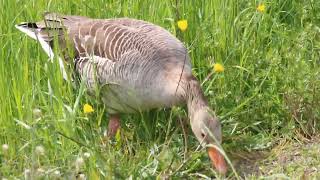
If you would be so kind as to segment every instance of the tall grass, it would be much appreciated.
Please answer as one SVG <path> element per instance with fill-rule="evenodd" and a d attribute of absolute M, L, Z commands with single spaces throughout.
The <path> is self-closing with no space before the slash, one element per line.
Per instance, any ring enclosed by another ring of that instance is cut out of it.
<path fill-rule="evenodd" d="M 81 172 L 91 179 L 104 178 L 185 177 L 197 178 L 217 176 L 210 164 L 205 152 L 197 149 L 198 144 L 188 125 L 186 131 L 188 145 L 186 155 L 182 127 L 187 121 L 178 121 L 187 115 L 183 107 L 155 110 L 141 114 L 123 115 L 121 135 L 114 140 L 103 140 L 103 132 L 106 127 L 108 117 L 101 102 L 88 96 L 84 88 L 75 88 L 74 84 L 63 81 L 57 61 L 51 63 L 38 44 L 15 29 L 13 25 L 25 21 L 37 21 L 41 19 L 43 12 L 48 11 L 100 18 L 129 17 L 141 19 L 160 25 L 179 37 L 188 48 L 192 61 L 194 73 L 202 83 L 204 91 L 212 107 L 220 117 L 223 125 L 224 147 L 227 153 L 242 150 L 252 151 L 269 149 L 281 139 L 291 140 L 311 137 L 319 131 L 320 105 L 319 28 L 320 2 L 309 0 L 304 1 L 272 0 L 265 1 L 245 0 L 174 1 L 138 0 L 109 1 L 99 0 L 50 1 L 28 0 L 0 0 L 0 89 L 0 144 L 8 144 L 8 151 L 2 150 L 0 156 L 0 176 L 11 178 L 34 178 L 40 176 L 51 178 L 59 171 L 64 178 L 81 177 Z M 180 19 L 187 19 L 189 25 L 187 31 L 182 33 L 177 29 L 176 22 Z M 86 116 L 82 111 L 83 103 L 91 103 L 96 111 Z M 212 65 L 218 62 L 226 67 L 224 73 L 213 73 Z M 262 2 L 266 7 L 266 12 L 259 12 L 255 9 Z M 34 150 L 41 145 L 45 151 L 43 155 Z M 90 153 L 90 157 L 84 158 L 86 152 Z M 232 172 L 227 177 L 235 177 Z M 85 164 L 80 164 L 83 157 Z M 183 158 L 185 154 L 188 161 Z"/>

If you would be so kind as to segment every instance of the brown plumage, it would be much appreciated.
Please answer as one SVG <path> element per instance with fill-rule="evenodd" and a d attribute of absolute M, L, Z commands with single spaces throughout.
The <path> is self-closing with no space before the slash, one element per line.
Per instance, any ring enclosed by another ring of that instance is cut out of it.
<path fill-rule="evenodd" d="M 86 83 L 88 90 L 93 92 L 97 86 L 101 90 L 101 94 L 102 101 L 106 104 L 108 112 L 112 114 L 110 122 L 116 122 L 117 126 L 112 124 L 108 127 L 119 127 L 119 123 L 118 113 L 128 113 L 137 112 L 154 108 L 167 107 L 182 103 L 187 104 L 190 121 L 192 129 L 198 140 L 205 145 L 209 143 L 214 144 L 221 142 L 221 125 L 208 106 L 207 101 L 196 78 L 192 75 L 190 59 L 186 49 L 181 42 L 166 30 L 158 26 L 151 23 L 139 20 L 126 18 L 110 19 L 91 19 L 86 17 L 76 16 L 69 16 L 52 13 L 46 13 L 44 16 L 44 21 L 33 23 L 25 23 L 15 26 L 20 30 L 39 42 L 50 57 L 54 56 L 52 49 L 55 44 L 58 44 L 61 54 L 67 63 L 74 63 L 76 72 L 81 76 L 82 81 Z M 216 150 L 209 156 L 219 160 L 217 167 L 220 172 L 226 173 L 226 166 L 220 153 Z M 63 64 L 60 61 L 61 68 L 64 72 Z M 114 129 L 109 129 L 110 132 L 114 132 Z M 53 42 L 57 39 L 57 43 Z"/>

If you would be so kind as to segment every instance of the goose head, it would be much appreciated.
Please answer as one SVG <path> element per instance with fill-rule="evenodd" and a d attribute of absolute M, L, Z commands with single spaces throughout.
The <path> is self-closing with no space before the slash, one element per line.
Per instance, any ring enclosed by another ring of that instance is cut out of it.
<path fill-rule="evenodd" d="M 221 125 L 218 119 L 210 108 L 208 102 L 203 93 L 201 89 L 200 83 L 198 82 L 194 76 L 187 79 L 185 87 L 185 91 L 186 97 L 185 95 L 186 102 L 188 109 L 188 114 L 192 130 L 200 144 L 208 149 L 209 156 L 213 164 L 219 173 L 224 174 L 227 172 L 227 167 L 225 162 L 224 157 L 218 148 L 221 147 L 220 144 L 222 142 L 222 138 Z"/>
<path fill-rule="evenodd" d="M 193 113 L 191 117 L 190 116 L 191 126 L 192 130 L 198 140 L 202 146 L 206 147 L 208 151 L 208 153 L 213 165 L 217 170 L 219 173 L 224 174 L 227 172 L 227 168 L 226 163 L 224 159 L 224 157 L 218 149 L 222 140 L 221 125 L 217 117 L 213 115 L 213 114 L 207 107 L 203 107 Z"/>

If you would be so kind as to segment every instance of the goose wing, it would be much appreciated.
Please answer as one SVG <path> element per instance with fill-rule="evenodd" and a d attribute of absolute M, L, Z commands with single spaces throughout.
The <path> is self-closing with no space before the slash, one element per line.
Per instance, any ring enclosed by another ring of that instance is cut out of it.
<path fill-rule="evenodd" d="M 163 28 L 147 22 L 139 20 L 126 18 L 110 19 L 91 19 L 86 17 L 61 15 L 56 13 L 45 13 L 43 21 L 32 23 L 23 23 L 16 26 L 19 30 L 24 32 L 31 37 L 42 42 L 41 44 L 49 56 L 52 54 L 53 42 L 54 38 L 58 40 L 59 48 L 62 52 L 66 60 L 70 60 L 81 57 L 87 57 L 91 55 L 102 57 L 116 62 L 122 55 L 128 51 L 137 50 L 148 59 L 162 59 L 168 56 L 179 56 L 180 54 L 184 57 L 187 52 L 182 43 Z"/>

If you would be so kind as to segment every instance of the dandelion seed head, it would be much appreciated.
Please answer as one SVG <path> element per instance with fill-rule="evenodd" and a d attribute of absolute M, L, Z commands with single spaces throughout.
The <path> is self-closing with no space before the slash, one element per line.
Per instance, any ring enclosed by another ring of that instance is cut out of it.
<path fill-rule="evenodd" d="M 79 178 L 77 179 L 82 180 L 86 180 L 86 178 L 85 174 L 81 174 L 83 173 L 79 174 Z"/>
<path fill-rule="evenodd" d="M 33 117 L 37 119 L 41 117 L 42 116 L 42 112 L 41 109 L 37 108 L 36 108 L 34 110 L 33 108 L 32 114 L 33 112 Z"/>
<path fill-rule="evenodd" d="M 59 177 L 60 175 L 60 171 L 58 170 L 56 170 L 53 172 L 54 176 Z"/>
<path fill-rule="evenodd" d="M 3 144 L 2 146 L 2 150 L 3 152 L 7 152 L 9 148 L 9 145 L 7 144 Z"/>
<path fill-rule="evenodd" d="M 90 158 L 91 154 L 88 152 L 86 152 L 82 155 L 86 158 Z"/>
<path fill-rule="evenodd" d="M 41 168 L 38 168 L 36 171 L 35 175 L 39 178 L 44 176 L 45 174 L 45 170 Z"/>
<path fill-rule="evenodd" d="M 82 157 L 78 157 L 75 162 L 76 167 L 79 168 L 84 164 L 84 159 Z"/>
<path fill-rule="evenodd" d="M 39 145 L 40 146 L 36 146 L 35 151 L 37 155 L 44 155 L 45 154 L 45 150 L 43 146 Z"/>
<path fill-rule="evenodd" d="M 29 179 L 29 178 L 31 174 L 31 170 L 29 169 L 25 169 L 24 172 L 24 177 L 25 179 Z"/>
<path fill-rule="evenodd" d="M 38 174 L 41 175 L 45 172 L 45 170 L 41 168 L 38 168 L 37 171 Z"/>

